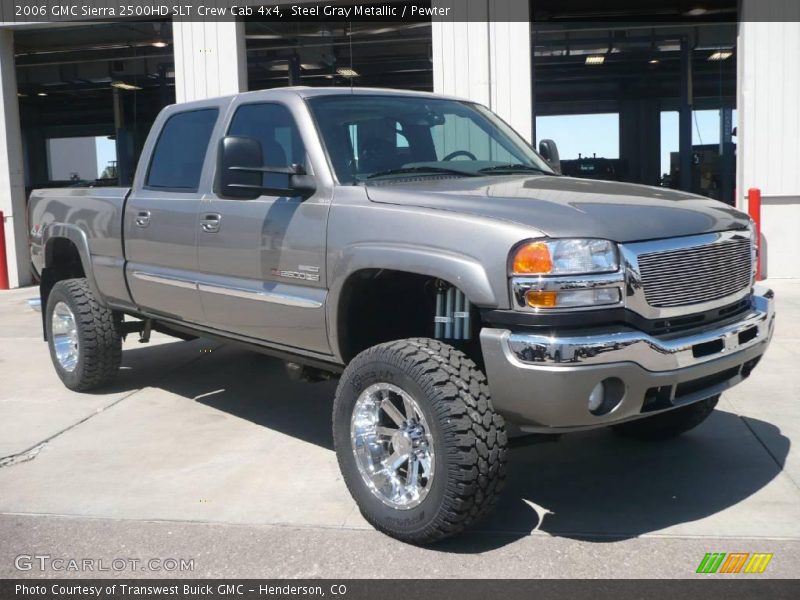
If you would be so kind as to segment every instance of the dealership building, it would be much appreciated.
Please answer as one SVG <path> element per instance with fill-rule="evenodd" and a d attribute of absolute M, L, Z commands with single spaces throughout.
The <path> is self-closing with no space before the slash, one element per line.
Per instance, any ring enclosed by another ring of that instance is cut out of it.
<path fill-rule="evenodd" d="M 667 186 L 707 195 L 748 210 L 747 189 L 762 190 L 762 270 L 767 277 L 800 277 L 800 167 L 800 2 L 781 0 L 675 0 L 580 2 L 545 0 L 449 0 L 460 9 L 444 17 L 402 21 L 345 21 L 335 17 L 291 22 L 242 17 L 236 20 L 190 21 L 164 16 L 69 22 L 35 22 L 14 14 L 12 2 L 0 5 L 0 210 L 4 213 L 7 263 L 12 287 L 32 283 L 27 246 L 26 202 L 32 188 L 77 185 L 128 185 L 150 127 L 160 109 L 172 103 L 287 85 L 400 88 L 456 95 L 488 105 L 533 144 L 549 136 L 562 146 L 563 172 L 577 176 Z M 586 132 L 585 151 L 564 153 L 564 141 L 574 141 L 577 123 Z M 702 139 L 700 123 L 712 123 L 713 135 Z M 80 4 L 101 8 L 119 3 L 86 0 Z M 262 2 L 204 2 L 208 5 L 275 4 Z M 329 5 L 347 7 L 355 2 L 342 0 Z M 448 6 L 447 0 L 433 0 L 433 6 Z"/>

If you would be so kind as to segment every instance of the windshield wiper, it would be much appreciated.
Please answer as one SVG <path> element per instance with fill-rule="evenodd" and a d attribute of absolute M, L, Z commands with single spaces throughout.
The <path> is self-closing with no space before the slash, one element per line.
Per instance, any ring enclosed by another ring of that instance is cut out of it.
<path fill-rule="evenodd" d="M 497 173 L 529 172 L 535 172 L 549 175 L 550 173 L 540 168 L 523 164 L 502 164 L 479 169 L 477 172 L 486 174 Z"/>
<path fill-rule="evenodd" d="M 385 176 L 412 174 L 449 174 L 467 177 L 475 176 L 475 173 L 468 172 L 462 170 L 443 167 L 425 166 L 417 166 L 413 167 L 407 167 L 380 171 L 369 175 L 364 179 L 372 179 Z"/>

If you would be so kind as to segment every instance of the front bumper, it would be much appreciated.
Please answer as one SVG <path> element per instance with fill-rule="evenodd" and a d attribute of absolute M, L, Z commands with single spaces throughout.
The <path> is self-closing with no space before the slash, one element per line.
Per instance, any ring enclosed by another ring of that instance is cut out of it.
<path fill-rule="evenodd" d="M 772 290 L 756 287 L 750 310 L 734 322 L 696 332 L 654 337 L 632 328 L 619 327 L 595 330 L 590 335 L 580 331 L 560 331 L 556 334 L 514 333 L 505 329 L 483 328 L 480 338 L 487 374 L 495 408 L 511 422 L 528 431 L 564 431 L 598 427 L 646 416 L 704 399 L 724 391 L 746 378 L 765 351 L 772 337 L 775 313 Z M 614 380 L 620 396 L 617 404 L 605 414 L 595 415 L 588 410 L 588 399 L 593 387 L 605 380 Z"/>

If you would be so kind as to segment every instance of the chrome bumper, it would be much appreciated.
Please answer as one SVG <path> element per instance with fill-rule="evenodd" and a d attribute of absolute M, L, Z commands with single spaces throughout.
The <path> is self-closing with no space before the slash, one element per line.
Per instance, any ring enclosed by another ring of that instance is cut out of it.
<path fill-rule="evenodd" d="M 774 302 L 772 290 L 756 288 L 750 310 L 734 323 L 690 334 L 677 334 L 655 337 L 631 328 L 615 327 L 587 334 L 565 331 L 557 335 L 514 333 L 507 330 L 486 328 L 481 331 L 481 342 L 487 374 L 495 407 L 510 420 L 533 430 L 556 428 L 579 429 L 600 426 L 647 415 L 708 397 L 734 385 L 746 377 L 768 345 L 774 329 Z M 620 378 L 625 385 L 625 393 L 619 405 L 607 414 L 597 417 L 589 412 L 586 401 L 594 386 L 608 377 Z M 655 394 L 661 400 L 654 408 L 647 405 Z"/>

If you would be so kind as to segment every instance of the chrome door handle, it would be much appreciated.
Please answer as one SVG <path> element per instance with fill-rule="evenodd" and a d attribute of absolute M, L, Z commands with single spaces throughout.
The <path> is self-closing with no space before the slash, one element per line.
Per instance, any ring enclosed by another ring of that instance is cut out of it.
<path fill-rule="evenodd" d="M 201 220 L 201 227 L 204 232 L 211 233 L 219 232 L 221 219 L 221 215 L 217 214 L 206 214 Z"/>
<path fill-rule="evenodd" d="M 148 227 L 150 223 L 150 211 L 141 211 L 137 213 L 135 219 L 135 223 L 138 227 L 143 228 Z"/>

